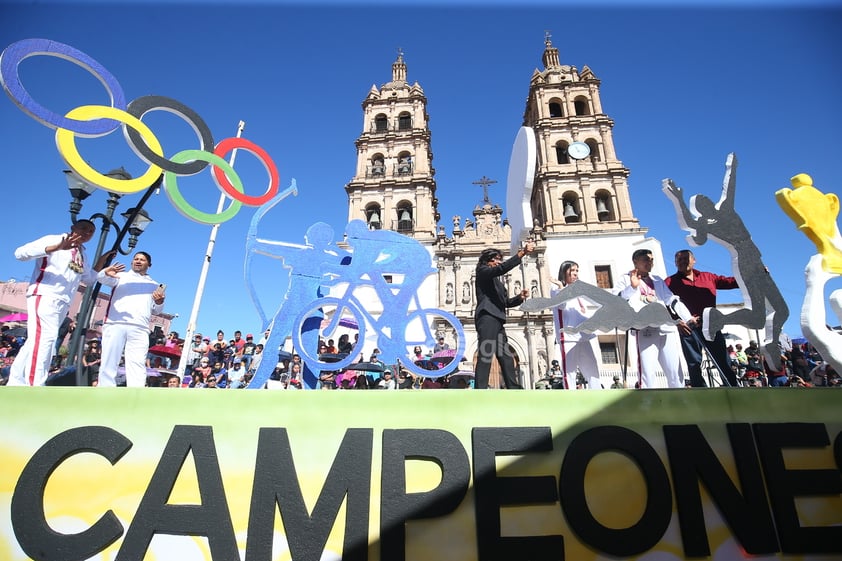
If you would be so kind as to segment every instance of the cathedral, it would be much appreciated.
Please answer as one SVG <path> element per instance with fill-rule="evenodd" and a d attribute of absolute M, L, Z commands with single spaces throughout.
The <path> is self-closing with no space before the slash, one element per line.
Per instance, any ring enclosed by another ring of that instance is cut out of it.
<path fill-rule="evenodd" d="M 529 127 L 534 135 L 537 155 L 530 206 L 533 220 L 530 236 L 536 243 L 536 251 L 503 278 L 510 296 L 525 288 L 534 296 L 550 296 L 550 278 L 556 278 L 561 263 L 567 259 L 579 263 L 581 280 L 610 291 L 621 275 L 632 268 L 631 255 L 638 248 L 650 249 L 656 260 L 656 274 L 664 276 L 661 243 L 645 234 L 633 212 L 628 188 L 629 171 L 617 157 L 612 136 L 613 120 L 604 112 L 600 98 L 600 81 L 587 65 L 580 69 L 560 62 L 559 53 L 547 35 L 542 58 L 543 70 L 536 69 L 531 77 L 522 123 L 510 123 L 513 132 L 520 126 Z M 476 355 L 477 339 L 474 324 L 474 276 L 479 254 L 488 247 L 509 248 L 513 234 L 505 210 L 488 198 L 487 185 L 494 182 L 483 176 L 477 183 L 486 189 L 485 199 L 464 218 L 456 215 L 441 225 L 426 102 L 421 85 L 407 81 L 407 67 L 400 53 L 392 66 L 392 79 L 378 88 L 373 85 L 363 102 L 364 129 L 356 141 L 357 161 L 354 177 L 345 187 L 348 196 L 349 220 L 363 219 L 371 229 L 388 229 L 414 238 L 429 250 L 436 273 L 426 280 L 418 294 L 423 305 L 442 309 L 458 317 L 465 331 L 465 355 L 469 361 Z M 508 312 L 507 335 L 524 387 L 533 387 L 559 353 L 554 332 L 552 310 L 529 314 L 512 307 Z M 626 362 L 626 335 L 624 331 L 599 333 L 600 375 L 605 388 Z M 444 323 L 436 327 L 450 342 L 455 342 L 453 331 Z M 628 356 L 628 368 L 636 370 L 636 357 Z M 497 377 L 492 369 L 492 387 Z"/>

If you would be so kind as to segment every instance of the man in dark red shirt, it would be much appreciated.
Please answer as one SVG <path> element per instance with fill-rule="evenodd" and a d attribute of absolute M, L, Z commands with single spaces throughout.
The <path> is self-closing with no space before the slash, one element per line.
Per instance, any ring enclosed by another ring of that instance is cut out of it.
<path fill-rule="evenodd" d="M 723 334 L 719 330 L 712 341 L 705 340 L 702 330 L 702 316 L 704 308 L 715 307 L 717 289 L 738 289 L 739 285 L 734 277 L 727 277 L 694 269 L 695 258 L 691 250 L 685 249 L 675 253 L 676 273 L 664 280 L 670 290 L 682 300 L 693 316 L 692 321 L 678 323 L 683 353 L 688 366 L 690 380 L 692 387 L 706 387 L 702 373 L 703 345 L 708 349 L 709 353 L 731 386 L 737 386 L 736 376 L 730 367 L 730 363 Z"/>

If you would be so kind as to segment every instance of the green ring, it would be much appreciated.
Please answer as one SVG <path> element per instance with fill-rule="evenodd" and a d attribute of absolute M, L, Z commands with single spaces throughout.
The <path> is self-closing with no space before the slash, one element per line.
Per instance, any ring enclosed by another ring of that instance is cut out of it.
<path fill-rule="evenodd" d="M 200 211 L 188 203 L 177 187 L 178 176 L 172 172 L 165 172 L 164 190 L 173 206 L 186 217 L 202 224 L 218 224 L 229 220 L 235 216 L 241 208 L 243 203 L 237 200 L 232 200 L 228 208 L 220 213 L 207 213 Z M 205 161 L 222 169 L 237 191 L 244 194 L 244 189 L 240 177 L 226 160 L 210 152 L 202 150 L 190 149 L 181 151 L 172 157 L 171 161 L 177 163 L 185 163 L 196 160 Z"/>

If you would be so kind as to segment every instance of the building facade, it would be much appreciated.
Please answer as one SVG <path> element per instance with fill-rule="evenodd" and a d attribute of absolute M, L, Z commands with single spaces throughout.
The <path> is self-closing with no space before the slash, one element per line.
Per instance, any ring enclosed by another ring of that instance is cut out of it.
<path fill-rule="evenodd" d="M 580 280 L 611 290 L 621 275 L 632 268 L 631 255 L 639 247 L 651 250 L 656 260 L 654 273 L 664 277 L 665 265 L 659 241 L 648 237 L 633 213 L 628 184 L 629 171 L 617 157 L 612 134 L 614 122 L 603 110 L 600 95 L 600 82 L 586 65 L 582 70 L 560 63 L 558 51 L 546 36 L 542 70 L 535 70 L 530 81 L 522 125 L 531 128 L 535 136 L 537 158 L 531 203 L 533 226 L 531 233 L 538 249 L 503 279 L 511 295 L 528 288 L 534 296 L 550 296 L 550 276 L 555 277 L 563 260 L 574 260 L 580 265 Z M 371 89 L 363 102 L 363 130 L 356 142 L 357 160 L 355 175 L 345 188 L 349 199 L 349 220 L 362 219 L 373 229 L 390 229 L 412 237 L 429 249 L 437 274 L 422 285 L 421 300 L 456 315 L 466 333 L 466 358 L 475 357 L 477 342 L 473 319 L 475 305 L 474 276 L 479 254 L 488 247 L 497 247 L 507 254 L 512 234 L 503 209 L 487 196 L 465 219 L 455 215 L 447 228 L 440 222 L 426 101 L 421 85 L 407 82 L 407 68 L 401 53 L 392 66 L 392 81 Z M 547 373 L 549 363 L 558 356 L 551 311 L 528 313 L 511 308 L 506 329 L 525 387 L 530 387 Z M 611 376 L 621 369 L 626 333 L 599 333 L 604 386 L 610 385 Z M 587 156 L 570 154 L 569 147 L 575 143 L 588 146 Z M 486 187 L 494 181 L 484 177 L 475 182 Z M 634 356 L 629 357 L 629 370 L 637 372 Z"/>

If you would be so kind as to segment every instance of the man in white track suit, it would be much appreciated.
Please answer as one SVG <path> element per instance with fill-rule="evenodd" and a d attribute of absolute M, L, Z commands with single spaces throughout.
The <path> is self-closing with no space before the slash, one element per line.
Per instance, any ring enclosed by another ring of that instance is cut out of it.
<path fill-rule="evenodd" d="M 105 254 L 93 269 L 87 261 L 83 244 L 91 239 L 95 231 L 95 224 L 88 220 L 78 220 L 73 224 L 69 233 L 44 236 L 16 249 L 15 256 L 20 261 L 35 260 L 35 266 L 27 292 L 27 339 L 11 366 L 8 385 L 25 385 L 36 386 L 45 384 L 55 349 L 60 325 L 66 316 L 73 296 L 81 283 L 90 284 L 96 280 L 96 273 L 111 254 Z"/>
<path fill-rule="evenodd" d="M 646 389 L 655 387 L 656 371 L 659 363 L 667 379 L 668 388 L 684 388 L 684 382 L 680 367 L 680 340 L 677 327 L 673 324 L 664 324 L 659 326 L 647 327 L 637 331 L 637 339 L 640 373 L 640 388 Z M 651 273 L 653 262 L 652 252 L 647 249 L 639 249 L 634 252 L 632 257 L 634 269 L 622 276 L 614 291 L 627 300 L 633 309 L 638 310 L 649 303 L 659 303 L 681 318 L 686 319 L 692 317 L 680 299 L 671 292 L 663 279 Z"/>
<path fill-rule="evenodd" d="M 112 387 L 116 385 L 116 377 L 121 355 L 125 354 L 125 366 L 127 387 L 144 387 L 147 375 L 145 361 L 149 346 L 149 325 L 152 313 L 161 313 L 165 298 L 165 287 L 152 279 L 147 273 L 151 263 L 151 256 L 145 252 L 138 252 L 133 257 L 130 270 L 126 272 L 124 264 L 116 264 L 102 270 L 97 277 L 100 283 L 113 287 L 103 328 L 102 355 L 99 377 L 99 387 Z"/>

